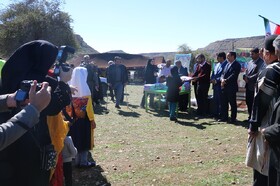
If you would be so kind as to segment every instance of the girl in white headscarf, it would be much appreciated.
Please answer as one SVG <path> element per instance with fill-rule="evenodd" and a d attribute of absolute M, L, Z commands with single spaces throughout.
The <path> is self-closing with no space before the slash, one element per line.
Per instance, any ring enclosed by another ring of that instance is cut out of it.
<path fill-rule="evenodd" d="M 94 118 L 94 113 L 92 103 L 91 94 L 90 90 L 86 81 L 88 73 L 86 67 L 76 67 L 73 71 L 71 79 L 69 82 L 69 85 L 74 87 L 78 90 L 72 94 L 73 100 L 72 98 L 72 103 L 73 107 L 67 109 L 72 111 L 71 117 L 72 115 L 75 119 L 75 123 L 71 126 L 70 130 L 70 134 L 73 140 L 74 144 L 78 151 L 76 159 L 76 165 L 80 167 L 90 167 L 95 166 L 95 162 L 88 162 L 88 151 L 93 149 L 94 143 L 94 129 L 96 126 Z"/>

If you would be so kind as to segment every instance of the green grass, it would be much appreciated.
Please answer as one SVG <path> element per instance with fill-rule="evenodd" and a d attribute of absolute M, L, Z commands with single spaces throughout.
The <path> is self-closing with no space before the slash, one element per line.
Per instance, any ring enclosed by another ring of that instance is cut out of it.
<path fill-rule="evenodd" d="M 239 121 L 236 125 L 224 123 L 217 123 L 212 118 L 197 119 L 190 113 L 179 113 L 179 123 L 169 122 L 168 111 L 157 111 L 151 110 L 147 112 L 139 107 L 142 96 L 143 86 L 127 86 L 128 93 L 129 107 L 128 109 L 125 104 L 120 111 L 116 110 L 112 101 L 108 105 L 109 113 L 100 112 L 96 111 L 96 117 L 97 127 L 95 131 L 95 147 L 92 152 L 94 158 L 97 162 L 104 170 L 102 174 L 111 185 L 180 185 L 184 186 L 193 185 L 198 186 L 203 185 L 211 185 L 215 186 L 224 185 L 251 185 L 252 181 L 252 170 L 244 165 L 247 139 L 247 133 L 246 124 L 239 122 L 247 118 L 247 113 L 239 112 L 237 118 Z M 96 184 L 96 180 L 89 179 L 87 183 Z"/>

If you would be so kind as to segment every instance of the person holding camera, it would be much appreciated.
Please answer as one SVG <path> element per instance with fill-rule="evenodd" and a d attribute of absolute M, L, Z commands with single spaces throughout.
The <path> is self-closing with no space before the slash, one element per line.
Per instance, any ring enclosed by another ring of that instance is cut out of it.
<path fill-rule="evenodd" d="M 27 105 L 18 113 L 6 122 L 1 124 L 0 125 L 0 151 L 4 149 L 8 146 L 14 142 L 36 124 L 38 123 L 39 119 L 40 112 L 49 104 L 51 98 L 50 89 L 47 82 L 44 82 L 41 89 L 37 93 L 36 91 L 37 81 L 34 81 L 29 92 L 29 99 Z M 9 110 L 9 108 L 16 107 L 16 102 L 15 97 L 16 93 L 11 94 L 0 95 L 0 111 L 3 112 Z"/>
<path fill-rule="evenodd" d="M 22 80 L 32 80 L 36 79 L 39 83 L 47 81 L 51 89 L 51 99 L 46 108 L 41 110 L 40 115 L 39 122 L 15 142 L 0 152 L 0 181 L 1 185 L 45 186 L 49 186 L 51 169 L 52 171 L 56 164 L 56 151 L 50 133 L 49 126 L 61 125 L 58 123 L 54 123 L 49 119 L 60 115 L 62 109 L 71 103 L 71 90 L 67 83 L 71 77 L 72 69 L 62 64 L 66 61 L 60 61 L 58 67 L 60 71 L 59 78 L 54 78 L 47 76 L 48 71 L 53 65 L 55 63 L 59 53 L 58 51 L 58 47 L 46 41 L 40 40 L 36 40 L 23 45 L 16 50 L 7 61 L 3 67 L 1 73 L 2 81 L 2 85 L 0 90 L 0 94 L 8 94 L 16 91 L 24 87 L 20 87 Z M 17 108 L 1 114 L 0 118 L 0 122 L 6 121 L 14 115 L 22 110 L 21 104 L 25 102 L 25 101 L 18 101 Z M 62 52 L 63 59 L 66 58 L 64 54 L 68 50 L 64 49 Z M 55 133 L 60 135 L 61 130 L 56 130 Z M 40 101 L 44 101 L 42 98 Z"/>

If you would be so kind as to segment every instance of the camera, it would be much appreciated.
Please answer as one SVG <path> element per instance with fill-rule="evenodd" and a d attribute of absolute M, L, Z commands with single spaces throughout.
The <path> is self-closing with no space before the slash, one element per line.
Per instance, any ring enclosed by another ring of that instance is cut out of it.
<path fill-rule="evenodd" d="M 69 53 L 75 54 L 73 53 L 75 53 L 75 49 L 73 47 L 67 46 L 60 46 L 57 56 L 56 60 L 58 61 L 55 64 L 53 72 L 55 76 L 59 76 L 60 72 L 60 69 L 58 68 L 62 67 L 62 69 L 64 72 L 68 72 L 70 69 L 71 68 L 66 62 L 68 54 Z"/>
<path fill-rule="evenodd" d="M 33 80 L 23 80 L 20 85 L 20 89 L 18 90 L 17 91 L 15 96 L 15 100 L 20 102 L 25 100 L 28 99 L 29 95 L 29 91 L 33 82 Z M 37 91 L 39 91 L 41 89 L 42 85 L 41 83 L 37 83 L 36 90 Z"/>

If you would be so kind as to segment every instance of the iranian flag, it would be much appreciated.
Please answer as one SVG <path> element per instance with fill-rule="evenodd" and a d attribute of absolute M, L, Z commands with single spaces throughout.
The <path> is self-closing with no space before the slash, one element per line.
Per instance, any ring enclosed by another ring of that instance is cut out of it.
<path fill-rule="evenodd" d="M 264 21 L 266 36 L 272 35 L 276 34 L 274 35 L 280 35 L 280 25 L 276 24 L 277 23 L 272 22 L 269 20 L 263 17 Z"/>

